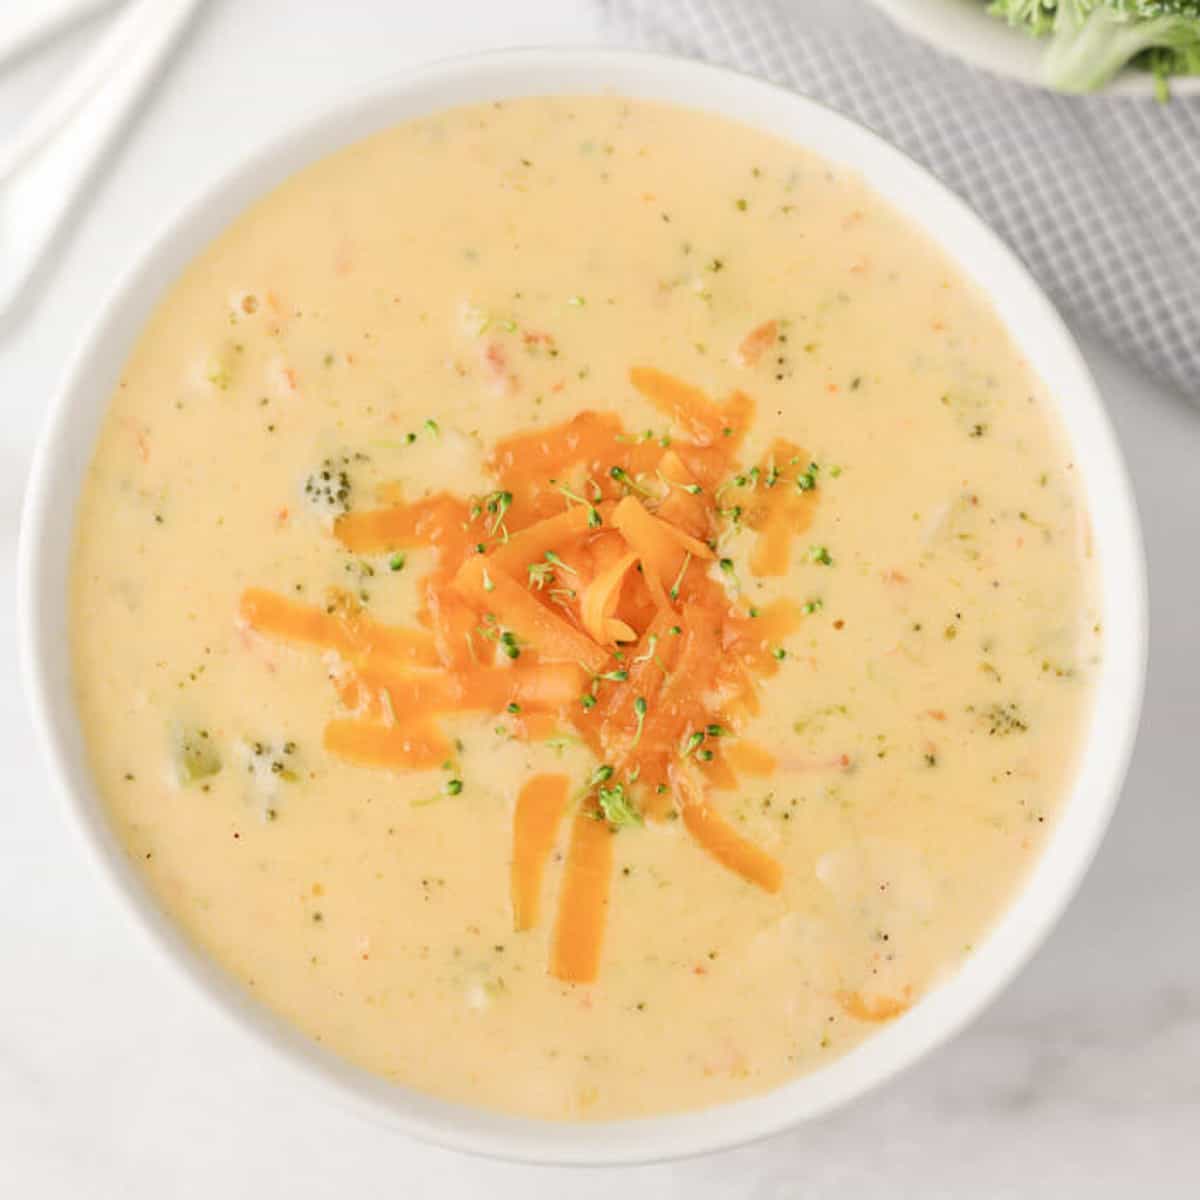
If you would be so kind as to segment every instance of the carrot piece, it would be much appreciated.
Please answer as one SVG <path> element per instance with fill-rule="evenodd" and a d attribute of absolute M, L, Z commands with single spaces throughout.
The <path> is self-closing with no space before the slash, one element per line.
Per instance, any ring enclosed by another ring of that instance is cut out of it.
<path fill-rule="evenodd" d="M 600 726 L 600 745 L 605 759 L 615 762 L 619 770 L 624 770 L 633 763 L 634 750 L 631 746 L 637 724 L 634 704 L 639 697 L 645 701 L 649 712 L 656 712 L 658 699 L 674 662 L 680 638 L 667 636 L 666 631 L 676 618 L 673 610 L 662 610 L 646 629 L 636 647 L 627 652 L 628 678 L 624 685 L 606 690 L 597 709 Z"/>
<path fill-rule="evenodd" d="M 687 604 L 679 621 L 683 633 L 659 641 L 657 649 L 676 655 L 669 676 L 665 679 L 656 703 L 651 708 L 643 729 L 642 745 L 648 750 L 655 750 L 674 755 L 680 740 L 697 725 L 706 724 L 706 717 L 701 698 L 711 687 L 721 660 L 715 623 L 700 604 Z"/>
<path fill-rule="evenodd" d="M 686 771 L 672 768 L 671 779 L 680 802 L 680 808 L 685 828 L 704 849 L 727 868 L 770 893 L 777 893 L 782 888 L 783 868 L 777 860 L 739 834 L 710 805 Z"/>
<path fill-rule="evenodd" d="M 789 564 L 791 536 L 805 527 L 800 522 L 793 520 L 787 508 L 781 505 L 773 508 L 765 520 L 757 526 L 760 535 L 750 556 L 750 572 L 757 577 L 778 577 L 785 574 Z"/>
<path fill-rule="evenodd" d="M 612 616 L 618 604 L 622 587 L 629 569 L 639 560 L 636 553 L 627 553 L 608 566 L 589 583 L 583 593 L 580 604 L 580 616 L 584 628 L 598 643 L 607 644 L 617 640 L 629 641 L 636 640 L 636 633 L 623 622 L 613 620 Z"/>
<path fill-rule="evenodd" d="M 501 477 L 546 477 L 560 472 L 568 466 L 601 458 L 611 458 L 614 451 L 621 447 L 622 423 L 616 415 L 588 410 L 561 424 L 509 437 L 498 441 L 489 460 L 492 468 Z"/>
<path fill-rule="evenodd" d="M 637 631 L 627 623 L 619 619 L 610 617 L 605 620 L 604 627 L 605 634 L 604 639 L 605 644 L 634 642 L 638 639 Z"/>
<path fill-rule="evenodd" d="M 494 667 L 476 669 L 463 677 L 460 701 L 461 706 L 497 711 L 510 702 L 533 708 L 556 709 L 577 701 L 585 684 L 585 675 L 574 663 L 540 663 L 527 665 L 523 663 L 513 668 Z"/>
<path fill-rule="evenodd" d="M 659 472 L 669 485 L 668 494 L 659 505 L 656 515 L 696 538 L 704 538 L 709 532 L 709 516 L 710 506 L 704 495 L 686 490 L 698 486 L 696 478 L 674 449 L 668 449 L 661 458 L 658 467 Z"/>
<path fill-rule="evenodd" d="M 704 849 L 726 867 L 770 893 L 776 893 L 781 889 L 783 874 L 781 863 L 736 832 L 705 800 L 698 804 L 685 804 L 681 810 L 686 829 Z"/>
<path fill-rule="evenodd" d="M 695 441 L 702 445 L 710 445 L 718 441 L 727 423 L 721 410 L 704 391 L 655 368 L 635 367 L 630 370 L 630 379 L 635 389 L 679 426 Z"/>
<path fill-rule="evenodd" d="M 399 504 L 379 509 L 348 513 L 338 517 L 334 525 L 335 536 L 351 553 L 373 553 L 414 547 L 450 545 L 465 542 L 463 530 L 469 519 L 469 509 L 463 501 L 443 492 L 410 504 Z"/>
<path fill-rule="evenodd" d="M 632 495 L 621 500 L 613 511 L 611 519 L 614 526 L 618 528 L 640 560 L 652 594 L 659 603 L 657 590 L 649 580 L 653 578 L 663 593 L 674 586 L 685 563 L 685 555 L 689 553 L 696 557 L 713 558 L 711 549 L 672 525 L 655 517 Z"/>
<path fill-rule="evenodd" d="M 437 659 L 441 665 L 450 670 L 460 670 L 470 665 L 476 658 L 474 639 L 478 619 L 473 609 L 447 588 L 430 586 L 425 589 L 426 613 L 432 632 Z"/>
<path fill-rule="evenodd" d="M 515 734 L 524 741 L 546 741 L 560 734 L 561 730 L 557 714 L 547 712 L 529 711 L 523 713 L 515 723 Z"/>
<path fill-rule="evenodd" d="M 625 496 L 614 508 L 611 517 L 611 522 L 629 542 L 631 529 L 637 536 L 643 529 L 642 538 L 661 545 L 666 550 L 672 547 L 701 558 L 711 559 L 715 557 L 711 547 L 675 525 L 654 515 L 634 496 Z"/>
<path fill-rule="evenodd" d="M 746 505 L 745 523 L 760 534 L 750 558 L 750 572 L 759 577 L 776 577 L 785 574 L 788 567 L 792 537 L 807 528 L 811 523 L 819 489 L 800 492 L 793 485 L 797 477 L 807 469 L 808 456 L 800 447 L 785 439 L 776 439 L 759 467 L 764 474 L 776 476 L 775 487 L 757 489 L 751 502 Z"/>
<path fill-rule="evenodd" d="M 352 652 L 354 644 L 344 623 L 322 609 L 298 603 L 271 591 L 250 587 L 244 591 L 239 601 L 239 614 L 248 626 L 258 632 L 275 636 L 290 641 L 336 650 L 343 653 Z"/>
<path fill-rule="evenodd" d="M 387 692 L 387 708 L 399 724 L 406 727 L 423 721 L 432 713 L 454 711 L 461 691 L 453 676 L 439 672 L 416 673 L 392 670 L 387 666 L 374 663 L 364 663 L 355 668 L 355 674 L 360 683 L 376 696 Z"/>
<path fill-rule="evenodd" d="M 727 453 L 731 453 L 740 446 L 742 439 L 752 423 L 755 407 L 753 399 L 744 392 L 737 390 L 726 401 L 724 407 L 724 416 L 726 423 L 722 431 L 723 436 L 726 428 L 731 430 L 731 434 L 726 438 L 724 443 Z"/>
<path fill-rule="evenodd" d="M 450 750 L 450 743 L 431 723 L 419 720 L 405 725 L 387 725 L 352 719 L 341 719 L 328 722 L 324 735 L 324 746 L 331 753 L 348 761 L 362 765 L 411 768 L 432 767 L 445 760 Z"/>
<path fill-rule="evenodd" d="M 499 711 L 509 703 L 541 709 L 559 709 L 578 699 L 585 684 L 585 674 L 573 663 L 527 663 L 523 661 L 514 667 L 479 667 L 453 674 L 397 672 L 369 664 L 360 668 L 358 674 L 363 683 L 377 691 L 386 690 L 393 714 L 403 724 L 410 718 L 440 712 Z"/>
<path fill-rule="evenodd" d="M 750 331 L 743 339 L 739 345 L 736 355 L 739 366 L 755 366 L 762 357 L 776 342 L 778 335 L 778 324 L 774 319 L 764 322 Z"/>
<path fill-rule="evenodd" d="M 895 1018 L 907 1010 L 911 1004 L 909 988 L 905 988 L 903 998 L 884 996 L 864 997 L 860 992 L 843 989 L 835 994 L 839 1004 L 847 1014 L 865 1022 L 884 1022 Z"/>
<path fill-rule="evenodd" d="M 424 631 L 386 626 L 374 621 L 363 613 L 339 609 L 332 613 L 318 607 L 301 604 L 265 589 L 250 588 L 243 592 L 239 605 L 240 616 L 255 631 L 290 641 L 334 650 L 346 657 L 358 655 L 376 655 L 420 666 L 436 666 L 437 662 L 432 639 Z"/>
<path fill-rule="evenodd" d="M 490 564 L 519 578 L 526 567 L 532 562 L 543 559 L 546 551 L 561 551 L 564 542 L 587 532 L 589 513 L 587 508 L 578 504 L 555 516 L 543 519 L 512 534 L 507 542 L 493 551 L 489 557 Z"/>
<path fill-rule="evenodd" d="M 537 922 L 543 873 L 568 799 L 569 781 L 566 775 L 546 774 L 535 776 L 527 781 L 519 793 L 513 819 L 513 854 L 511 872 L 511 893 L 515 931 L 532 929 Z"/>
<path fill-rule="evenodd" d="M 566 982 L 589 983 L 597 978 L 609 897 L 613 857 L 613 834 L 592 805 L 584 805 L 574 819 L 564 878 L 560 891 L 558 913 L 551 954 L 550 974 Z"/>
<path fill-rule="evenodd" d="M 722 746 L 723 755 L 730 766 L 740 773 L 755 776 L 769 776 L 775 770 L 777 763 L 776 757 L 764 747 L 760 746 L 753 742 L 739 739 Z"/>
<path fill-rule="evenodd" d="M 600 673 L 608 658 L 607 651 L 555 614 L 506 574 L 489 570 L 485 559 L 477 555 L 465 561 L 455 577 L 455 586 L 464 598 L 477 607 L 494 614 L 501 625 L 511 630 L 521 640 L 528 643 L 544 660 L 551 662 L 578 662 L 594 673 Z"/>
<path fill-rule="evenodd" d="M 719 790 L 735 790 L 738 785 L 738 778 L 725 756 L 718 751 L 712 759 L 698 764 L 701 773 L 708 787 Z"/>

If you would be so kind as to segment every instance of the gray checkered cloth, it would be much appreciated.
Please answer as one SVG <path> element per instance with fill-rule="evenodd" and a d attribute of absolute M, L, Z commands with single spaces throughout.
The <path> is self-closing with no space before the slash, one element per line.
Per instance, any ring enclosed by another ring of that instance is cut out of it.
<path fill-rule="evenodd" d="M 726 64 L 792 87 L 869 125 L 930 168 L 977 209 L 1023 258 L 1063 310 L 1117 350 L 1199 402 L 1200 393 L 1200 100 L 1175 98 L 1166 107 L 1146 98 L 1060 97 L 976 72 L 902 35 L 870 7 L 855 0 L 596 0 L 613 40 Z"/>

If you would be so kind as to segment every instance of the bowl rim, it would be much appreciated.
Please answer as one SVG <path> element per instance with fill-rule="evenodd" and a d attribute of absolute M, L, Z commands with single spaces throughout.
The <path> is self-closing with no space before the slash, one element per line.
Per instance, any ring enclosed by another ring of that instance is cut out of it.
<path fill-rule="evenodd" d="M 869 0 L 873 5 L 883 12 L 901 29 L 943 53 L 997 76 L 1045 91 L 1054 92 L 1042 79 L 1041 64 L 1045 43 L 989 15 L 980 0 Z M 1132 100 L 1156 100 L 1155 79 L 1149 72 L 1126 67 L 1106 86 L 1093 94 L 1108 97 L 1116 96 Z M 1200 76 L 1174 76 L 1169 83 L 1172 96 L 1200 95 Z"/>
<path fill-rule="evenodd" d="M 189 979 L 239 1030 L 275 1051 L 273 1058 L 301 1086 L 321 1087 L 376 1122 L 449 1148 L 503 1159 L 565 1165 L 629 1165 L 711 1152 L 761 1139 L 829 1111 L 880 1084 L 948 1040 L 984 1009 L 1040 946 L 1074 894 L 1108 826 L 1132 751 L 1144 683 L 1147 636 L 1145 563 L 1133 494 L 1111 425 L 1081 355 L 1059 316 L 1019 260 L 950 189 L 876 134 L 808 98 L 732 70 L 653 53 L 614 49 L 547 47 L 506 49 L 450 58 L 395 76 L 360 83 L 246 150 L 230 168 L 165 219 L 100 303 L 94 322 L 63 370 L 31 468 L 23 510 L 18 559 L 18 625 L 24 681 L 40 751 L 96 871 L 122 898 L 160 957 Z M 618 1121 L 570 1123 L 522 1118 L 439 1100 L 352 1067 L 290 1027 L 252 999 L 160 910 L 119 844 L 89 778 L 73 701 L 66 639 L 66 579 L 79 492 L 113 385 L 138 333 L 177 273 L 243 209 L 302 166 L 404 119 L 471 102 L 550 94 L 627 96 L 707 111 L 775 134 L 856 172 L 911 221 L 969 278 L 990 280 L 992 305 L 1037 372 L 1059 383 L 1056 407 L 1073 449 L 1087 448 L 1083 489 L 1103 553 L 1099 563 L 1107 633 L 1105 661 L 1078 769 L 1061 815 L 1020 890 L 964 966 L 903 1016 L 830 1065 L 759 1096 L 708 1109 Z"/>

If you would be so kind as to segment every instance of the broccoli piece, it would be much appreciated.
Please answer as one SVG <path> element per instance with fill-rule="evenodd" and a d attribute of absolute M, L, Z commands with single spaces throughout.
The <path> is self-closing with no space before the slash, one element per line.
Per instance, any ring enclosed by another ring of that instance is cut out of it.
<path fill-rule="evenodd" d="M 309 505 L 321 516 L 337 516 L 346 513 L 350 507 L 351 487 L 349 475 L 346 469 L 350 461 L 348 457 L 343 456 L 338 459 L 326 457 L 319 469 L 308 476 L 303 487 L 304 496 Z"/>
<path fill-rule="evenodd" d="M 1200 73 L 1200 0 L 992 0 L 988 11 L 1049 41 L 1042 71 L 1048 85 L 1065 92 L 1090 92 L 1105 86 L 1126 64 L 1152 71 L 1161 83 L 1161 94 L 1165 94 L 1165 80 L 1172 75 Z"/>
<path fill-rule="evenodd" d="M 220 755 L 207 729 L 191 729 L 176 725 L 171 729 L 171 760 L 175 778 L 179 786 L 190 786 L 212 777 L 221 771 L 222 763 Z"/>

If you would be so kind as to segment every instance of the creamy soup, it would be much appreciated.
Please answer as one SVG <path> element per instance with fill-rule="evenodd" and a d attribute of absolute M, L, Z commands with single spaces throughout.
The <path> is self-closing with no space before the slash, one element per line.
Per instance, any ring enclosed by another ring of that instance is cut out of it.
<path fill-rule="evenodd" d="M 1102 639 L 1089 581 L 1087 518 L 1048 399 L 986 302 L 933 246 L 852 175 L 772 137 L 700 113 L 610 98 L 536 99 L 452 111 L 391 129 L 300 172 L 247 212 L 188 268 L 152 316 L 117 385 L 81 498 L 72 587 L 72 646 L 78 702 L 98 788 L 131 858 L 164 909 L 261 1003 L 335 1053 L 388 1080 L 459 1101 L 546 1118 L 610 1118 L 696 1108 L 758 1093 L 829 1063 L 917 1003 L 973 952 L 1040 852 L 1071 775 Z"/>

